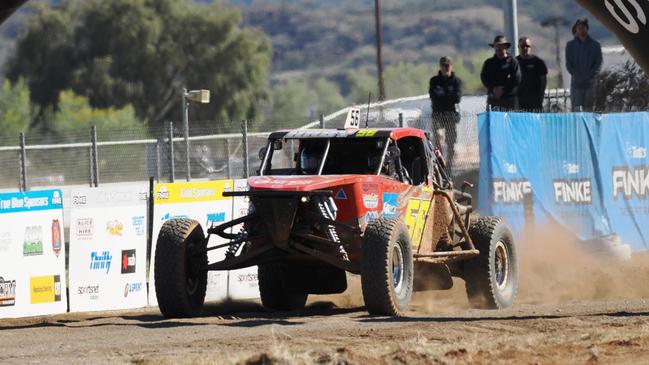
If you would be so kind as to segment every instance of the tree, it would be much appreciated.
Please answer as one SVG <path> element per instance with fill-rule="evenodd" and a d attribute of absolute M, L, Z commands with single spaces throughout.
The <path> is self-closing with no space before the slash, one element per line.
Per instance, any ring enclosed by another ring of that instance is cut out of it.
<path fill-rule="evenodd" d="M 649 100 L 646 95 L 649 95 L 649 79 L 644 71 L 633 61 L 627 61 L 621 68 L 605 70 L 598 75 L 594 92 L 593 91 L 594 105 L 594 110 L 603 112 L 626 111 L 640 110 L 644 111 L 649 109 Z"/>
<path fill-rule="evenodd" d="M 114 0 L 110 1 L 92 0 L 81 2 L 69 0 L 58 6 L 35 6 L 26 31 L 18 40 L 16 56 L 9 61 L 9 74 L 12 79 L 24 77 L 32 92 L 32 100 L 42 108 L 50 106 L 58 107 L 60 92 L 69 88 L 79 95 L 87 97 L 92 107 L 100 108 L 133 106 L 138 117 L 155 126 L 166 120 L 181 120 L 181 93 L 183 86 L 192 89 L 203 88 L 211 90 L 212 97 L 211 104 L 192 108 L 192 119 L 227 122 L 256 116 L 256 102 L 266 96 L 264 89 L 270 57 L 270 45 L 266 36 L 256 30 L 240 28 L 241 17 L 238 11 L 216 5 L 208 5 L 178 0 Z"/>
<path fill-rule="evenodd" d="M 29 124 L 31 112 L 30 107 L 30 101 L 29 90 L 22 79 L 12 86 L 8 80 L 3 80 L 0 96 L 0 121 L 2 121 L 2 128 L 0 128 L 0 145 L 17 145 L 19 133 L 26 132 Z"/>
<path fill-rule="evenodd" d="M 133 106 L 129 105 L 122 108 L 110 108 L 100 109 L 91 107 L 87 97 L 77 95 L 70 90 L 62 91 L 59 97 L 59 107 L 56 113 L 52 117 L 52 122 L 51 130 L 60 134 L 79 130 L 90 131 L 92 126 L 96 126 L 99 131 L 118 130 L 126 130 L 132 133 L 145 130 L 145 124 L 136 117 Z"/>
<path fill-rule="evenodd" d="M 274 126 L 264 126 L 270 129 L 296 127 L 302 125 L 317 119 L 320 114 L 327 114 L 343 108 L 346 104 L 337 85 L 331 82 L 321 78 L 310 82 L 299 80 L 294 80 L 278 84 L 273 87 L 271 92 L 272 96 L 272 107 L 271 120 Z"/>

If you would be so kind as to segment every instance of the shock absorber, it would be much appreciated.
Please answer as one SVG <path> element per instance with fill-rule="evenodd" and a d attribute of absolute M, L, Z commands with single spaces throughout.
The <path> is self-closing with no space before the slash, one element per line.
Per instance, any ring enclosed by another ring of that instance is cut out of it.
<path fill-rule="evenodd" d="M 230 245 L 227 249 L 225 255 L 228 258 L 234 257 L 238 251 L 241 246 L 246 242 L 244 239 L 248 237 L 248 233 L 244 226 L 242 227 L 239 232 L 237 240 L 241 240 L 238 243 Z"/>

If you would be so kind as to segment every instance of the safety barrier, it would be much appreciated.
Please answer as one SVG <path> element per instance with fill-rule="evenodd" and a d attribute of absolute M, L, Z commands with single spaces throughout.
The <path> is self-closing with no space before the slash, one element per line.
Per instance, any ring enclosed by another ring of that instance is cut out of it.
<path fill-rule="evenodd" d="M 628 244 L 634 252 L 649 249 L 649 172 L 649 159 L 646 151 L 649 146 L 649 112 L 606 114 L 582 113 L 548 114 L 491 112 L 480 114 L 478 120 L 480 147 L 479 207 L 482 214 L 505 216 L 519 233 L 548 222 L 558 223 L 587 243 L 595 245 L 602 241 Z"/>
<path fill-rule="evenodd" d="M 65 286 L 65 247 L 63 239 L 62 210 L 62 196 L 60 190 L 46 190 L 21 193 L 0 193 L 0 317 L 18 317 L 64 313 L 67 308 L 67 302 Z"/>
<path fill-rule="evenodd" d="M 222 191 L 248 190 L 246 180 L 211 181 L 159 184 L 155 185 L 153 199 L 150 199 L 150 187 L 145 184 L 122 185 L 115 187 L 77 189 L 70 194 L 69 211 L 69 263 L 67 270 L 69 280 L 66 284 L 66 247 L 64 237 L 62 193 L 59 189 L 0 194 L 0 318 L 23 317 L 81 311 L 95 311 L 137 308 L 157 304 L 153 271 L 157 237 L 162 224 L 170 218 L 186 217 L 198 220 L 204 228 L 248 214 L 249 203 L 244 197 L 223 198 Z M 259 297 L 256 266 L 233 271 L 209 272 L 206 301 L 254 299 Z M 226 249 L 209 252 L 209 258 L 214 261 L 222 259 Z M 217 244 L 220 237 L 211 237 L 211 244 Z M 147 266 L 151 268 L 147 286 Z M 152 245 L 148 248 L 149 237 Z"/>

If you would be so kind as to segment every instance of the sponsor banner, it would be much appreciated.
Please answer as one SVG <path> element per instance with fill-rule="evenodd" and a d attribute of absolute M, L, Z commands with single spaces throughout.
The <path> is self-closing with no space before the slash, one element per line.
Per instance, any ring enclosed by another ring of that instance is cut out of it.
<path fill-rule="evenodd" d="M 158 305 L 155 290 L 155 279 L 154 275 L 156 246 L 160 229 L 167 220 L 178 218 L 188 218 L 197 220 L 201 224 L 204 234 L 209 226 L 221 224 L 232 219 L 233 199 L 223 197 L 221 192 L 233 190 L 233 180 L 221 180 L 219 181 L 189 182 L 158 184 L 154 186 L 154 205 L 151 261 L 149 277 L 149 305 Z M 208 277 L 206 301 L 219 301 L 227 299 L 228 273 L 224 271 L 209 271 Z M 210 262 L 215 262 L 223 259 L 226 248 L 208 252 L 208 258 Z M 225 240 L 217 236 L 212 236 L 208 244 L 213 245 L 225 243 Z"/>
<path fill-rule="evenodd" d="M 118 187 L 81 189 L 72 192 L 69 265 L 70 311 L 87 311 L 137 308 L 147 306 L 146 279 L 146 224 L 148 187 L 144 184 L 131 188 Z"/>
<path fill-rule="evenodd" d="M 649 214 L 649 181 L 647 150 L 649 146 L 649 113 L 622 113 L 601 115 L 585 113 L 549 114 L 519 113 L 496 113 L 479 114 L 480 156 L 479 208 L 483 215 L 498 215 L 506 218 L 518 233 L 548 222 L 560 224 L 582 240 L 595 243 L 607 237 L 618 236 L 635 251 L 649 249 L 649 226 L 637 223 L 647 221 Z"/>
<path fill-rule="evenodd" d="M 228 295 L 230 299 L 240 300 L 253 299 L 259 298 L 259 292 L 257 270 L 257 266 L 235 270 L 229 272 L 229 288 Z M 232 219 L 236 219 L 249 214 L 251 205 L 246 197 L 233 197 L 233 215 Z M 235 191 L 247 191 L 249 188 L 247 180 L 234 180 L 234 185 Z M 244 227 L 232 227 L 235 232 Z"/>
<path fill-rule="evenodd" d="M 65 249 L 62 229 L 63 225 L 62 194 L 60 190 L 35 191 L 0 194 L 0 318 L 20 317 L 64 313 L 67 309 L 67 301 L 64 284 L 65 270 Z"/>

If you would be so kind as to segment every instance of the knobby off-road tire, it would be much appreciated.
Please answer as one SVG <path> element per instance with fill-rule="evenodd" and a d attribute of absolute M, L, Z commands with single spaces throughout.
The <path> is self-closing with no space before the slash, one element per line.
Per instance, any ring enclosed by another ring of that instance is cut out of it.
<path fill-rule="evenodd" d="M 273 263 L 260 264 L 258 267 L 258 273 L 259 289 L 262 305 L 267 308 L 272 310 L 283 311 L 304 309 L 308 295 L 307 293 L 293 289 L 292 280 L 300 280 L 291 269 L 290 264 L 275 262 Z"/>
<path fill-rule="evenodd" d="M 401 316 L 408 307 L 411 300 L 413 288 L 413 261 L 411 244 L 409 234 L 404 223 L 395 219 L 379 218 L 369 223 L 365 231 L 363 244 L 361 264 L 361 280 L 363 296 L 367 311 L 373 315 Z"/>
<path fill-rule="evenodd" d="M 165 317 L 174 318 L 181 318 L 198 316 L 202 309 L 206 293 L 207 279 L 207 272 L 204 268 L 207 264 L 207 252 L 198 255 L 194 253 L 206 249 L 206 240 L 199 222 L 191 219 L 171 219 L 162 225 L 156 245 L 155 264 L 154 268 L 155 286 L 159 309 Z"/>
<path fill-rule="evenodd" d="M 481 252 L 478 257 L 466 261 L 464 265 L 466 286 L 466 290 L 470 304 L 473 308 L 492 309 L 499 309 L 512 307 L 516 295 L 518 280 L 518 262 L 515 245 L 510 227 L 502 217 L 480 217 L 472 223 L 469 229 L 469 234 L 475 246 Z"/>

